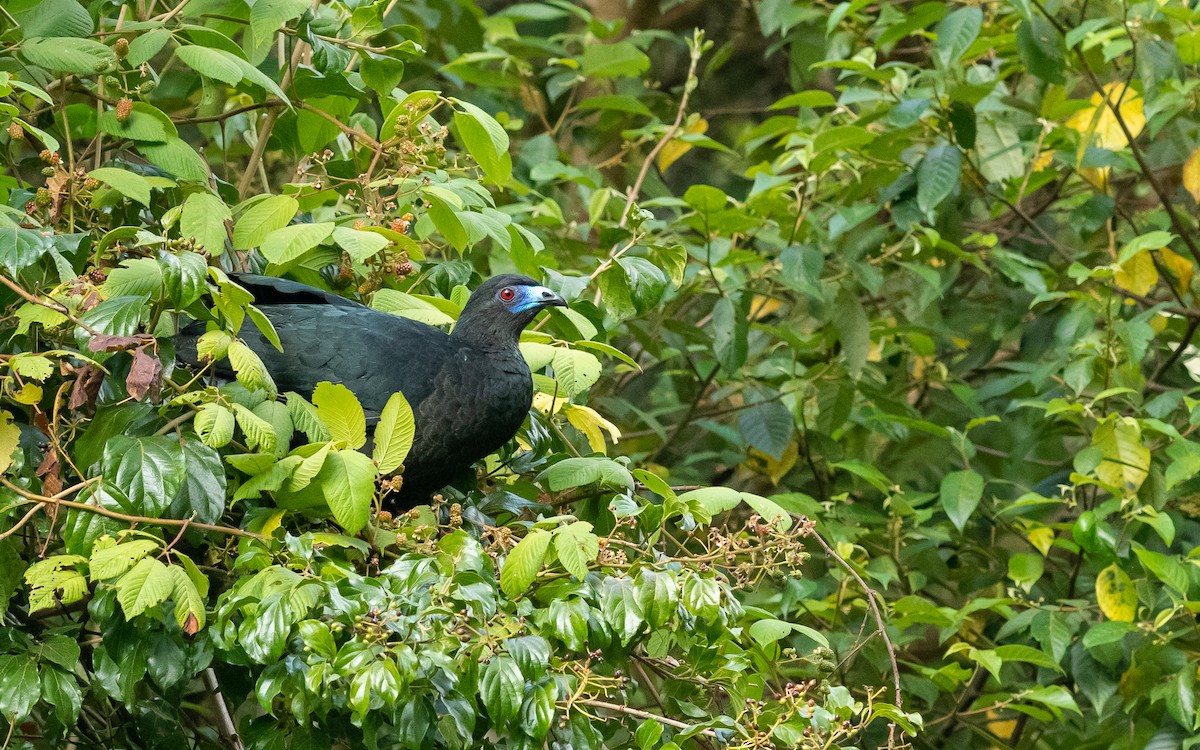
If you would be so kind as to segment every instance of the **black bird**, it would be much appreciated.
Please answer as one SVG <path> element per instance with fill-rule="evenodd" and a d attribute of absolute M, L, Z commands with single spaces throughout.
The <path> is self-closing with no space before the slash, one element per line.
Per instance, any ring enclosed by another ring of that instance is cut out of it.
<path fill-rule="evenodd" d="M 532 405 L 532 375 L 518 347 L 520 334 L 542 308 L 567 305 L 563 298 L 530 277 L 508 273 L 485 280 L 472 294 L 451 333 L 405 318 L 378 311 L 326 291 L 284 279 L 245 274 L 232 277 L 255 296 L 255 303 L 274 325 L 284 351 L 280 352 L 251 325 L 245 326 L 239 336 L 260 356 L 280 389 L 310 395 L 319 381 L 346 384 L 368 412 L 378 414 L 393 393 L 400 390 L 415 411 L 415 439 L 404 465 L 402 488 L 396 504 L 409 505 L 427 500 L 430 494 L 464 475 L 473 463 L 495 451 L 515 435 Z M 205 328 L 199 320 L 181 331 L 178 349 L 183 360 L 196 362 L 196 340 Z M 227 363 L 218 372 L 229 376 Z"/>

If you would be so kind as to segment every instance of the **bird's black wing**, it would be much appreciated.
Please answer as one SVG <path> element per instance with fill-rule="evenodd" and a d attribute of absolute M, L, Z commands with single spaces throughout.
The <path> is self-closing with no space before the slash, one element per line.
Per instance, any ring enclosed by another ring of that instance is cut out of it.
<path fill-rule="evenodd" d="M 350 307 L 363 308 L 361 304 L 331 292 L 287 279 L 254 274 L 234 273 L 229 275 L 231 279 L 251 293 L 254 297 L 254 304 L 259 307 L 282 304 L 325 304 Z"/>
<path fill-rule="evenodd" d="M 240 336 L 261 358 L 281 390 L 293 390 L 308 395 L 320 381 L 342 383 L 354 392 L 366 409 L 378 412 L 394 392 L 401 391 L 414 408 L 433 391 L 435 377 L 448 357 L 451 346 L 449 337 L 442 331 L 418 322 L 363 307 L 327 304 L 275 304 L 262 307 L 278 333 L 283 352 L 276 349 L 253 326 L 244 326 Z"/>
<path fill-rule="evenodd" d="M 231 278 L 254 295 L 254 302 L 274 325 L 284 352 L 280 352 L 249 322 L 243 326 L 238 336 L 260 356 L 281 391 L 296 391 L 308 396 L 320 381 L 343 383 L 356 394 L 366 410 L 378 413 L 393 393 L 401 390 L 414 409 L 434 390 L 434 379 L 452 350 L 449 336 L 441 330 L 419 322 L 374 310 L 333 293 L 286 279 L 249 274 L 231 274 Z M 196 341 L 206 328 L 201 320 L 184 328 L 176 339 L 179 356 L 185 362 L 196 363 Z M 227 361 L 217 365 L 217 375 L 233 377 Z"/>

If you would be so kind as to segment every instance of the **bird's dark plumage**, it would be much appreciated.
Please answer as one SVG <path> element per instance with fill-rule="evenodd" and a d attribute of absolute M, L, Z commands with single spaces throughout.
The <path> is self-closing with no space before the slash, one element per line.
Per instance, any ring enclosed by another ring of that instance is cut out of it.
<path fill-rule="evenodd" d="M 319 381 L 342 383 L 355 393 L 367 411 L 378 413 L 392 394 L 400 390 L 414 409 L 416 428 L 414 443 L 405 464 L 400 502 L 419 502 L 463 474 L 472 464 L 502 446 L 517 432 L 532 403 L 531 373 L 517 346 L 522 329 L 546 306 L 566 306 L 563 298 L 526 276 L 507 274 L 488 279 L 474 291 L 451 333 L 405 318 L 380 312 L 326 291 L 288 280 L 250 275 L 235 275 L 234 280 L 255 295 L 255 303 L 273 323 L 285 351 L 279 353 L 252 325 L 245 326 L 239 336 L 261 357 L 281 391 L 296 391 L 309 396 Z M 195 322 L 180 334 L 178 348 L 184 361 L 195 361 L 195 343 L 205 326 Z"/>

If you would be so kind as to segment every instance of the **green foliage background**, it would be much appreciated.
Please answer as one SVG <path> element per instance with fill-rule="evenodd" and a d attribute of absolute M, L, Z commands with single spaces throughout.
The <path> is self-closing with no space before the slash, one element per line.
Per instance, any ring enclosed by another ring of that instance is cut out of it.
<path fill-rule="evenodd" d="M 806 0 L 551 3 L 258 0 L 9 0 L 0 5 L 0 282 L 0 603 L 0 725 L 7 748 L 683 747 L 1184 748 L 1197 745 L 1198 425 L 1195 348 L 1200 176 L 1200 14 L 1185 2 L 816 3 Z M 487 461 L 477 485 L 450 488 L 434 505 L 392 514 L 380 508 L 411 440 L 411 412 L 398 396 L 365 454 L 362 407 L 343 387 L 283 395 L 238 332 L 271 325 L 226 273 L 246 269 L 289 276 L 434 325 L 451 325 L 478 280 L 508 270 L 539 276 L 572 302 L 528 331 L 521 345 L 535 373 L 536 407 L 515 442 Z M 186 318 L 210 321 L 201 351 L 237 370 L 226 386 L 176 366 L 172 335 Z"/>

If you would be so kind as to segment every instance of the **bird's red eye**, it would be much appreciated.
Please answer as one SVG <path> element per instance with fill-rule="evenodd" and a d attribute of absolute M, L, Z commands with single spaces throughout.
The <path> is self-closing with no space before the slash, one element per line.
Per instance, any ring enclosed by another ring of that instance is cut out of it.
<path fill-rule="evenodd" d="M 499 294 L 501 300 L 506 301 L 506 302 L 511 301 L 515 298 L 515 291 L 511 288 L 506 287 L 501 290 Z"/>

